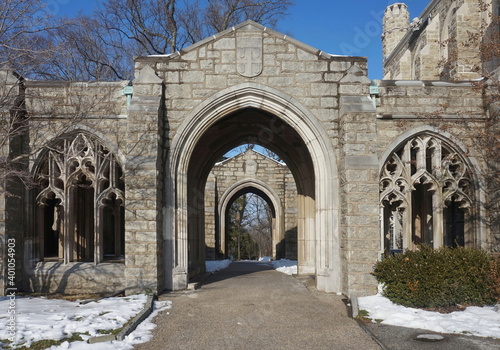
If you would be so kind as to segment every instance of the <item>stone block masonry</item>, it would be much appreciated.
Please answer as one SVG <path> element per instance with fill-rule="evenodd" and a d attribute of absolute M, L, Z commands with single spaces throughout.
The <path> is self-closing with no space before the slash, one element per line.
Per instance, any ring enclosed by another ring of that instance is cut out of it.
<path fill-rule="evenodd" d="M 27 151 L 29 156 L 24 169 L 38 177 L 45 187 L 29 190 L 13 187 L 20 195 L 11 200 L 0 192 L 0 244 L 3 252 L 6 235 L 18 238 L 24 284 L 26 291 L 107 291 L 126 288 L 127 293 L 185 289 L 193 276 L 204 271 L 204 260 L 224 255 L 224 209 L 235 196 L 252 190 L 268 197 L 276 212 L 273 236 L 276 257 L 281 253 L 278 243 L 284 242 L 284 257 L 299 259 L 299 273 L 314 275 L 318 290 L 355 296 L 374 294 L 377 284 L 371 275 L 372 267 L 384 252 L 409 248 L 425 239 L 437 247 L 460 238 L 464 245 L 498 252 L 498 227 L 489 225 L 491 202 L 486 175 L 489 162 L 474 135 L 484 132 L 489 116 L 484 93 L 470 82 L 424 81 L 442 76 L 428 57 L 445 57 L 446 51 L 435 52 L 440 35 L 467 32 L 466 25 L 456 30 L 453 26 L 457 19 L 471 27 L 478 23 L 470 0 L 459 1 L 454 12 L 451 0 L 434 0 L 406 34 L 400 31 L 408 17 L 402 4 L 393 5 L 388 12 L 385 50 L 392 48 L 385 61 L 386 80 L 375 82 L 368 80 L 366 58 L 330 55 L 256 23 L 247 21 L 172 54 L 136 58 L 133 88 L 126 82 L 53 82 L 12 80 L 13 86 L 22 87 L 11 102 L 22 102 L 30 125 L 24 137 L 1 145 L 0 156 Z M 278 154 L 287 163 L 286 167 L 252 151 L 218 164 L 224 153 L 242 144 L 257 144 Z M 466 48 L 445 74 L 449 78 L 470 79 L 467 64 L 474 49 Z M 63 217 L 62 197 L 68 207 L 74 206 L 93 214 Z M 60 239 L 61 228 L 71 233 Z M 37 194 L 45 188 L 44 196 L 37 202 Z M 65 171 L 77 174 L 68 180 Z M 448 47 L 451 56 L 458 47 Z M 0 269 L 6 270 L 3 258 Z"/>

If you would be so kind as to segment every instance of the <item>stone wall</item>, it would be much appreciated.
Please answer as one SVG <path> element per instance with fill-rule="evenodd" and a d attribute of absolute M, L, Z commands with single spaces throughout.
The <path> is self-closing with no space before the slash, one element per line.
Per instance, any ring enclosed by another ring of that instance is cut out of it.
<path fill-rule="evenodd" d="M 104 146 L 114 153 L 122 167 L 126 162 L 127 97 L 122 93 L 127 82 L 68 83 L 64 82 L 44 82 L 30 81 L 25 84 L 26 104 L 30 126 L 29 131 L 30 159 L 27 171 L 31 172 L 35 171 L 40 150 L 65 136 L 78 131 L 83 131 L 98 138 Z M 40 261 L 38 254 L 39 238 L 35 235 L 34 210 L 34 196 L 28 191 L 24 200 L 29 206 L 21 211 L 24 228 L 18 225 L 13 232 L 25 236 L 19 249 L 22 249 L 23 290 L 52 293 L 57 292 L 73 293 L 90 292 L 110 292 L 126 289 L 125 263 L 102 263 L 98 264 L 73 262 L 68 264 Z"/>
<path fill-rule="evenodd" d="M 396 118 L 405 116 L 410 117 L 412 116 L 422 122 L 422 120 L 431 121 L 436 121 L 443 120 L 442 116 L 458 119 L 484 117 L 484 109 L 481 91 L 474 88 L 473 84 L 465 82 L 459 83 L 432 81 L 398 81 L 384 80 L 379 82 L 380 88 L 380 96 L 377 108 L 377 113 L 379 120 L 391 119 L 394 126 Z M 379 139 L 383 146 L 384 139 Z"/>
<path fill-rule="evenodd" d="M 127 160 L 125 176 L 126 190 L 125 240 L 126 248 L 125 252 L 126 262 L 125 276 L 128 291 L 149 290 L 159 292 L 164 289 L 165 272 L 162 258 L 163 254 L 163 220 L 162 210 L 165 206 L 164 199 L 164 170 L 165 154 L 167 147 L 164 136 L 167 126 L 165 113 L 161 100 L 164 93 L 162 81 L 151 70 L 143 70 L 134 81 L 134 94 L 128 112 L 126 136 L 127 140 L 126 151 Z"/>
<path fill-rule="evenodd" d="M 127 289 L 124 276 L 126 268 L 124 263 L 102 263 L 98 264 L 90 263 L 71 263 L 65 264 L 61 262 L 38 262 L 34 268 L 28 269 L 23 289 L 25 291 L 31 291 L 39 293 L 49 293 L 78 294 L 87 293 L 91 294 L 96 293 L 106 293 L 110 294 Z"/>
<path fill-rule="evenodd" d="M 475 173 L 477 194 L 475 200 L 478 204 L 477 213 L 478 218 L 482 218 L 476 224 L 474 246 L 489 251 L 496 251 L 500 250 L 498 233 L 500 228 L 488 220 L 489 214 L 486 208 L 489 204 L 488 194 L 489 188 L 487 165 L 490 161 L 488 157 L 489 152 L 483 142 L 482 138 L 485 134 L 489 116 L 485 112 L 482 93 L 473 83 L 462 82 L 456 83 L 437 81 L 387 81 L 380 81 L 380 97 L 377 101 L 377 150 L 380 166 L 386 161 L 389 153 L 415 135 L 424 133 L 436 135 L 455 147 L 468 161 Z"/>

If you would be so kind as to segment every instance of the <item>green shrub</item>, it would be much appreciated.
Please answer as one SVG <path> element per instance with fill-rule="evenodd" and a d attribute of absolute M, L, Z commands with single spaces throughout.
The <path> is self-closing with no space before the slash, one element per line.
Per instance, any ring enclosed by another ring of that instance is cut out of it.
<path fill-rule="evenodd" d="M 480 250 L 448 247 L 435 250 L 427 246 L 422 246 L 416 251 L 407 251 L 403 253 L 386 257 L 375 265 L 373 274 L 379 282 L 384 283 L 384 295 L 393 302 L 406 306 L 425 308 L 430 308 L 460 305 L 490 305 L 499 301 L 500 293 L 500 264 L 488 253 Z"/>

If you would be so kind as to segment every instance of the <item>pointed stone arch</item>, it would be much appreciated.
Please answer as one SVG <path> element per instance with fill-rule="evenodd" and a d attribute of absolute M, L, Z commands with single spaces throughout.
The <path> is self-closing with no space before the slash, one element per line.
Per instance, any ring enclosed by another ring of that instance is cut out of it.
<path fill-rule="evenodd" d="M 254 189 L 261 193 L 257 194 L 262 197 L 270 206 L 274 214 L 274 220 L 272 229 L 273 257 L 276 257 L 277 245 L 285 238 L 283 206 L 279 196 L 272 188 L 265 183 L 257 179 L 245 179 L 234 184 L 225 191 L 225 193 L 221 196 L 218 208 L 218 212 L 220 219 L 220 223 L 221 247 L 225 243 L 223 239 L 226 232 L 226 217 L 230 204 L 240 195 L 250 192 Z"/>
<path fill-rule="evenodd" d="M 206 132 L 217 122 L 234 113 L 250 108 L 267 113 L 276 121 L 281 120 L 291 127 L 301 139 L 304 146 L 312 161 L 312 179 L 301 179 L 302 173 L 297 171 L 298 183 L 308 181 L 314 185 L 310 193 L 299 198 L 299 231 L 302 230 L 304 237 L 299 232 L 299 240 L 304 239 L 306 247 L 302 257 L 307 260 L 307 264 L 300 266 L 301 256 L 299 251 L 299 271 L 316 274 L 318 290 L 337 292 L 342 291 L 339 225 L 339 182 L 337 164 L 333 147 L 325 130 L 313 114 L 294 98 L 268 86 L 247 82 L 218 92 L 190 112 L 181 125 L 172 142 L 171 151 L 169 158 L 166 183 L 167 199 L 165 223 L 171 223 L 171 226 L 165 227 L 166 240 L 172 242 L 164 251 L 167 289 L 184 289 L 188 281 L 188 218 L 189 212 L 188 191 L 189 165 L 196 146 Z M 274 128 L 271 122 L 268 129 Z"/>
<path fill-rule="evenodd" d="M 393 141 L 381 158 L 380 168 L 381 246 L 382 252 L 396 251 L 413 248 L 420 243 L 431 244 L 434 248 L 455 244 L 483 248 L 488 237 L 487 228 L 479 218 L 483 216 L 485 195 L 482 178 L 476 160 L 470 156 L 464 144 L 451 134 L 431 126 L 421 126 L 406 132 Z M 418 216 L 420 226 L 424 216 L 428 217 L 429 237 L 415 240 L 415 232 L 419 231 L 416 222 Z M 461 238 L 449 237 L 455 223 L 450 216 L 461 216 L 462 226 Z M 416 202 L 429 204 L 416 206 Z M 419 211 L 426 215 L 414 214 Z"/>

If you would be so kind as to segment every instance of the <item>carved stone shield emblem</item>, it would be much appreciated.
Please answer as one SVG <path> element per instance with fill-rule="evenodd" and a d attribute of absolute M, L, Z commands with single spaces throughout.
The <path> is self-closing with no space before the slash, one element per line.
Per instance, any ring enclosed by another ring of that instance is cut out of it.
<path fill-rule="evenodd" d="M 239 74 L 245 77 L 253 77 L 257 76 L 262 73 L 263 63 L 263 56 L 262 52 L 263 50 L 262 37 L 251 37 L 241 36 L 237 38 L 237 70 Z"/>

